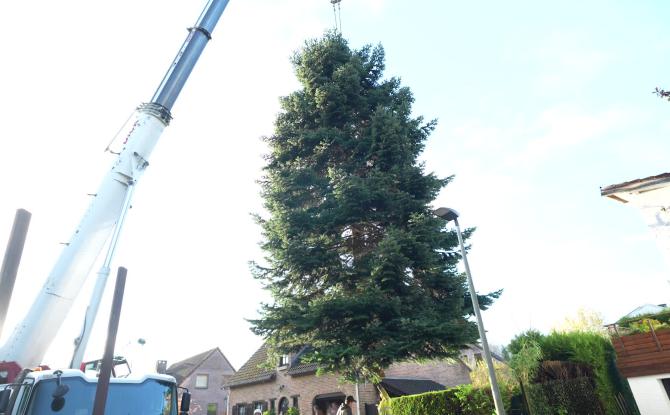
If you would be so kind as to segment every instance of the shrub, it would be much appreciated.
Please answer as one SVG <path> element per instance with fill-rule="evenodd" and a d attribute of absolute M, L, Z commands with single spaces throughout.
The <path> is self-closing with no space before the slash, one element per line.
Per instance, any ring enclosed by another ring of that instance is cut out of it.
<path fill-rule="evenodd" d="M 524 343 L 536 342 L 541 350 L 543 360 L 567 361 L 585 364 L 592 370 L 596 394 L 603 406 L 606 414 L 620 414 L 616 401 L 616 395 L 624 396 L 628 402 L 632 402 L 632 395 L 627 384 L 618 371 L 615 364 L 616 356 L 610 340 L 596 333 L 581 332 L 559 333 L 555 332 L 545 336 L 536 331 L 529 331 L 514 338 L 509 347 L 514 362 L 515 354 L 523 350 Z M 537 370 L 529 383 L 538 382 Z"/>
<path fill-rule="evenodd" d="M 520 338 L 515 344 L 514 351 L 510 361 L 510 366 L 521 383 L 528 383 L 535 377 L 541 360 L 543 356 L 541 348 L 538 341 L 532 337 L 527 338 Z"/>
<path fill-rule="evenodd" d="M 589 366 L 593 369 L 597 395 L 602 402 L 608 414 L 619 414 L 615 398 L 617 392 L 615 379 L 620 376 L 616 370 L 615 366 L 608 364 L 616 359 L 614 350 L 609 340 L 599 335 L 587 333 L 552 333 L 543 340 L 542 347 L 546 357 L 550 360 L 565 360 L 583 363 Z"/>
<path fill-rule="evenodd" d="M 438 392 L 431 392 L 415 395 L 411 395 L 388 399 L 383 399 L 379 406 L 379 415 L 430 415 L 434 414 L 465 415 L 491 415 L 494 411 L 492 400 L 490 396 L 484 390 L 475 388 L 470 385 L 464 385 Z"/>
<path fill-rule="evenodd" d="M 515 377 L 511 368 L 506 364 L 498 361 L 494 361 L 494 367 L 497 381 L 503 402 L 505 407 L 509 412 L 511 405 L 512 397 L 520 393 L 519 383 Z M 471 368 L 470 377 L 472 386 L 477 389 L 490 390 L 490 384 L 488 368 L 484 361 L 478 361 L 475 367 Z"/>
<path fill-rule="evenodd" d="M 298 408 L 296 407 L 290 407 L 287 412 L 286 414 L 289 415 L 299 415 L 300 413 Z"/>
<path fill-rule="evenodd" d="M 641 333 L 646 333 L 651 331 L 650 326 L 656 331 L 662 329 L 670 327 L 670 325 L 666 322 L 662 322 L 658 320 L 654 319 L 643 319 L 645 320 L 632 321 L 620 326 L 621 331 L 627 335 Z"/>
<path fill-rule="evenodd" d="M 658 313 L 641 314 L 634 317 L 625 317 L 620 319 L 617 323 L 620 327 L 627 327 L 632 324 L 640 322 L 647 319 L 651 319 L 659 324 L 666 325 L 670 325 L 670 308 L 666 308 Z M 648 326 L 645 331 L 649 331 Z"/>
<path fill-rule="evenodd" d="M 526 390 L 531 413 L 536 414 L 559 414 L 563 413 L 573 415 L 598 415 L 603 414 L 603 410 L 594 387 L 593 380 L 586 377 L 569 379 L 561 379 L 527 385 Z"/>

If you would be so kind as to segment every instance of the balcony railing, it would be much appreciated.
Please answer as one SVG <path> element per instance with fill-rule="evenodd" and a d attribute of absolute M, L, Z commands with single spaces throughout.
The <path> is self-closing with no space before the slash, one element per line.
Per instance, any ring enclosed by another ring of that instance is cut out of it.
<path fill-rule="evenodd" d="M 618 324 L 612 324 L 606 326 L 610 335 L 617 357 L 617 366 L 624 377 L 644 376 L 670 372 L 670 328 L 655 329 L 650 319 L 642 319 L 643 325 L 638 325 L 635 331 Z M 643 331 L 639 330 L 645 325 L 650 329 Z"/>

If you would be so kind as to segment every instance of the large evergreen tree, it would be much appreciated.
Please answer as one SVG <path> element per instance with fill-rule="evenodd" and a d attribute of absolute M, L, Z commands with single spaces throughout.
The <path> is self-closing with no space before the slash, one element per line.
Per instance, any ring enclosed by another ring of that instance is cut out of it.
<path fill-rule="evenodd" d="M 274 351 L 285 352 L 310 344 L 309 358 L 327 370 L 338 371 L 349 378 L 375 379 L 392 361 L 453 356 L 462 345 L 476 341 L 478 329 L 468 318 L 472 311 L 464 278 L 457 271 L 456 234 L 446 230 L 444 221 L 432 215 L 430 204 L 447 181 L 426 173 L 417 159 L 436 122 L 411 117 L 412 93 L 395 78 L 383 79 L 384 52 L 381 46 L 352 50 L 340 35 L 331 33 L 309 42 L 292 59 L 302 88 L 281 99 L 282 112 L 277 116 L 274 135 L 266 139 L 271 149 L 261 184 L 269 219 L 258 219 L 264 231 L 263 249 L 268 253 L 265 266 L 255 265 L 255 275 L 273 295 L 274 303 L 263 305 L 260 318 L 252 321 L 253 331 L 265 337 Z M 479 299 L 486 307 L 496 293 Z"/>

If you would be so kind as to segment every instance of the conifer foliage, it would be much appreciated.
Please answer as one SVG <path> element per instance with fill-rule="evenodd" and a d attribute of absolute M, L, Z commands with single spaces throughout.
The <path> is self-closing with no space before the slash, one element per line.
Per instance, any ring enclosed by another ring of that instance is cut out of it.
<path fill-rule="evenodd" d="M 310 345 L 306 357 L 328 371 L 337 371 L 350 379 L 376 379 L 391 362 L 406 359 L 454 356 L 460 346 L 477 340 L 477 328 L 468 318 L 472 310 L 464 278 L 457 271 L 456 234 L 446 230 L 444 221 L 434 216 L 429 205 L 448 180 L 426 173 L 417 159 L 436 124 L 411 115 L 413 95 L 397 78 L 382 79 L 385 62 L 382 46 L 353 50 L 339 34 L 331 33 L 309 42 L 291 59 L 302 88 L 281 99 L 282 112 L 277 116 L 274 135 L 266 138 L 270 151 L 261 184 L 269 219 L 257 218 L 265 236 L 262 246 L 267 255 L 264 265 L 254 264 L 255 275 L 273 295 L 274 303 L 262 305 L 260 318 L 251 321 L 254 332 L 265 337 L 273 350 L 283 353 Z M 490 304 L 496 293 L 481 297 L 482 306 Z"/>

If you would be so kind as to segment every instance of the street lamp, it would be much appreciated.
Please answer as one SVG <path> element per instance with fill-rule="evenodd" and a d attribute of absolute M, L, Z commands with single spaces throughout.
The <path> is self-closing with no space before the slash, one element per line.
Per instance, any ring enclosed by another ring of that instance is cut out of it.
<path fill-rule="evenodd" d="M 459 213 L 453 209 L 445 207 L 440 207 L 432 213 L 448 222 L 453 221 L 455 225 L 465 268 L 473 307 L 477 321 L 477 325 L 489 374 L 490 383 L 494 401 L 495 408 L 498 415 L 505 415 L 505 411 L 497 382 L 493 363 L 487 340 L 479 305 L 469 266 L 463 241 L 462 235 L 458 221 Z"/>

